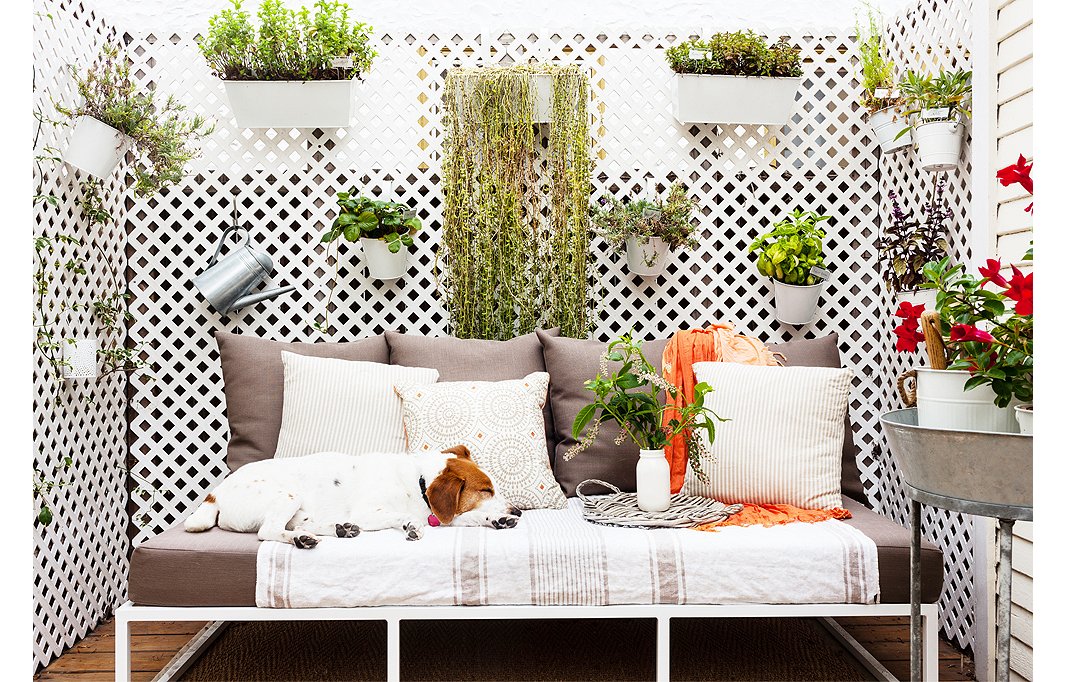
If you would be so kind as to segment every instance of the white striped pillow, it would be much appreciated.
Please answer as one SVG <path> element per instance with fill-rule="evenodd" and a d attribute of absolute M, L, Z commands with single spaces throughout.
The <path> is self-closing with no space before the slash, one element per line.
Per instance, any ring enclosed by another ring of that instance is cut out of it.
<path fill-rule="evenodd" d="M 357 454 L 372 452 L 407 452 L 403 425 L 402 402 L 395 392 L 395 388 L 415 384 L 431 384 L 437 381 L 438 373 L 436 369 L 395 366 L 378 363 L 306 356 L 288 352 L 281 352 L 284 371 L 284 388 L 282 417 L 275 458 L 297 457 L 323 451 L 333 451 Z"/>
<path fill-rule="evenodd" d="M 726 503 L 789 504 L 804 508 L 823 509 L 841 506 L 841 450 L 853 371 L 845 368 L 755 366 L 724 362 L 700 362 L 693 365 L 696 381 L 709 383 L 715 390 L 706 397 L 706 406 L 728 421 L 716 424 L 716 438 L 708 453 L 718 461 L 700 460 L 709 482 L 701 481 L 689 466 L 682 492 L 710 497 Z"/>

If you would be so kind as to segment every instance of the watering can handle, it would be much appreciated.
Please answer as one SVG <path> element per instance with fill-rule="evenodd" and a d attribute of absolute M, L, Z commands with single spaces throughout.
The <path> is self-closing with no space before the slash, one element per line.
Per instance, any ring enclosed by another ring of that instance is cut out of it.
<path fill-rule="evenodd" d="M 244 236 L 240 247 L 244 247 L 248 245 L 250 241 L 250 234 L 247 228 L 237 224 L 232 224 L 224 229 L 216 249 L 207 266 L 208 267 L 215 265 L 222 249 L 230 232 L 236 230 L 244 230 Z"/>

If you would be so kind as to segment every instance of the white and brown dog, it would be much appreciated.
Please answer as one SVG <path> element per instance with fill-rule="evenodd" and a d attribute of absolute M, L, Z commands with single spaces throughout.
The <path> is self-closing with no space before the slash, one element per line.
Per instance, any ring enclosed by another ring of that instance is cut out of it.
<path fill-rule="evenodd" d="M 295 458 L 269 459 L 245 465 L 225 478 L 183 524 L 187 532 L 201 532 L 216 526 L 234 532 L 257 532 L 259 539 L 286 542 L 305 549 L 316 547 L 321 536 L 354 537 L 364 530 L 400 529 L 409 541 L 421 539 L 425 525 L 487 526 L 499 529 L 515 527 L 521 512 L 496 493 L 491 478 L 472 461 L 468 448 L 460 445 L 441 452 L 406 455 L 375 453 L 355 456 L 331 451 Z"/>

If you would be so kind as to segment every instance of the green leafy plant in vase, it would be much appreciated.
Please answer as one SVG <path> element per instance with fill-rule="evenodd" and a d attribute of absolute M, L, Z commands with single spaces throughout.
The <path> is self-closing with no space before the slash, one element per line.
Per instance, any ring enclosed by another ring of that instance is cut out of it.
<path fill-rule="evenodd" d="M 824 266 L 823 240 L 827 233 L 818 225 L 831 218 L 811 211 L 797 209 L 773 225 L 773 230 L 758 237 L 749 247 L 749 251 L 758 253 L 757 265 L 759 273 L 773 280 L 775 303 L 775 313 L 778 320 L 785 323 L 798 326 L 807 324 L 815 319 L 819 298 L 827 271 Z"/>
<path fill-rule="evenodd" d="M 622 201 L 612 196 L 600 200 L 601 207 L 593 211 L 593 224 L 597 231 L 613 248 L 625 250 L 629 270 L 639 276 L 656 276 L 662 273 L 666 265 L 666 253 L 681 249 L 692 249 L 698 246 L 694 226 L 691 221 L 695 201 L 688 196 L 683 185 L 676 183 L 670 187 L 666 199 Z"/>

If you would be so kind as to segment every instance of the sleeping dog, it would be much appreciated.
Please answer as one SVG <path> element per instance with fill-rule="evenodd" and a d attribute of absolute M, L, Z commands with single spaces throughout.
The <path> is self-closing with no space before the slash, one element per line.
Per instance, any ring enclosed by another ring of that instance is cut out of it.
<path fill-rule="evenodd" d="M 306 550 L 317 546 L 321 536 L 355 537 L 363 530 L 400 529 L 408 540 L 421 540 L 425 524 L 513 528 L 522 513 L 497 494 L 491 478 L 472 461 L 468 448 L 460 445 L 441 452 L 413 454 L 377 453 L 354 456 L 330 451 L 296 458 L 270 459 L 248 464 L 227 476 L 183 524 L 187 532 L 201 532 L 217 526 L 227 531 L 257 532 L 259 539 L 286 542 Z"/>

